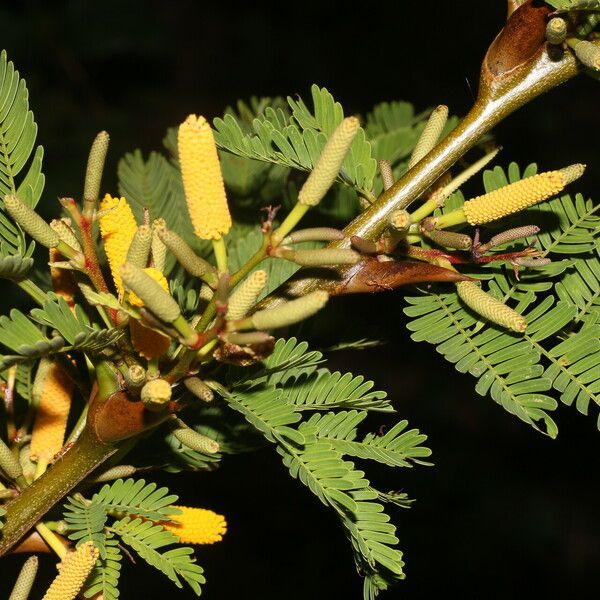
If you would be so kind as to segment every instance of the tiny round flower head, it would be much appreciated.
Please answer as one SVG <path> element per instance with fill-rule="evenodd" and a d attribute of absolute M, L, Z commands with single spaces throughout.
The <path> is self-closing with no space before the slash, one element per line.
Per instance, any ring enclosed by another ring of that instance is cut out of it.
<path fill-rule="evenodd" d="M 184 543 L 199 544 L 211 544 L 222 540 L 227 530 L 227 524 L 224 517 L 210 510 L 199 508 L 194 508 L 182 506 L 173 506 L 181 511 L 181 514 L 172 516 L 176 523 L 170 522 L 163 523 L 164 528 L 173 533 Z"/>

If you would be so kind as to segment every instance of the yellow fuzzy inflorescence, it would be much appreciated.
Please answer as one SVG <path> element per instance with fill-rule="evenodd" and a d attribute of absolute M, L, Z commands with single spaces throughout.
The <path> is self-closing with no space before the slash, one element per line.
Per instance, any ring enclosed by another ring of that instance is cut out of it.
<path fill-rule="evenodd" d="M 200 544 L 211 544 L 222 540 L 227 530 L 227 524 L 224 517 L 210 510 L 198 508 L 193 508 L 181 506 L 174 506 L 182 511 L 181 513 L 172 517 L 178 523 L 168 522 L 163 523 L 164 528 L 175 534 L 183 543 Z"/>
<path fill-rule="evenodd" d="M 140 322 L 133 319 L 129 323 L 131 337 L 131 341 L 136 351 L 142 356 L 148 359 L 157 358 L 165 354 L 169 347 L 170 343 L 170 338 L 145 326 Z M 162 286 L 167 293 L 169 288 L 168 283 L 162 272 L 153 267 L 149 267 L 143 270 Z M 144 302 L 135 293 L 130 292 L 128 297 L 129 303 L 135 306 L 140 307 L 144 306 Z"/>
<path fill-rule="evenodd" d="M 488 294 L 472 281 L 461 281 L 456 284 L 457 291 L 459 296 L 467 306 L 486 319 L 492 322 L 514 331 L 521 333 L 525 331 L 527 327 L 527 322 L 524 317 L 500 301 L 494 298 Z"/>
<path fill-rule="evenodd" d="M 73 383 L 55 361 L 49 367 L 43 383 L 33 428 L 31 444 L 31 458 L 50 460 L 62 449 L 73 389 Z"/>
<path fill-rule="evenodd" d="M 195 232 L 201 239 L 218 240 L 230 230 L 232 224 L 227 202 L 223 180 L 213 133 L 209 124 L 203 117 L 191 114 L 180 126 L 178 133 L 178 149 L 181 172 L 188 209 Z"/>
<path fill-rule="evenodd" d="M 474 225 L 484 224 L 518 212 L 534 205 L 560 192 L 567 183 L 563 174 L 559 171 L 551 171 L 529 177 L 498 189 L 487 194 L 479 196 L 465 202 L 463 206 L 463 212 L 469 224 Z"/>
<path fill-rule="evenodd" d="M 123 295 L 123 285 L 119 270 L 125 261 L 130 244 L 137 230 L 137 225 L 132 211 L 125 198 L 115 198 L 107 194 L 100 203 L 100 214 L 99 223 L 104 247 L 108 260 L 112 276 L 119 296 Z"/>
<path fill-rule="evenodd" d="M 99 552 L 92 542 L 85 542 L 74 551 L 67 554 L 59 566 L 60 571 L 45 594 L 42 600 L 74 600 L 81 589 L 99 556 Z"/>

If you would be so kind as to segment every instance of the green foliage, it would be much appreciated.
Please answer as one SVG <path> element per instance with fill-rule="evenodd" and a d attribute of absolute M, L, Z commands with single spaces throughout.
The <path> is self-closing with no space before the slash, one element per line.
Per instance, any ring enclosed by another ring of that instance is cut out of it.
<path fill-rule="evenodd" d="M 221 388 L 220 393 L 231 407 L 242 414 L 269 441 L 275 444 L 285 466 L 327 506 L 335 511 L 351 542 L 357 566 L 369 582 L 365 589 L 375 590 L 384 589 L 389 581 L 404 578 L 402 554 L 395 546 L 398 542 L 394 527 L 378 500 L 389 501 L 385 494 L 373 488 L 360 470 L 346 456 L 375 461 L 393 466 L 410 466 L 415 463 L 426 464 L 421 459 L 430 455 L 431 451 L 421 445 L 427 438 L 416 430 L 405 431 L 408 422 L 402 421 L 381 438 L 369 433 L 361 441 L 357 441 L 358 427 L 368 414 L 366 410 L 393 411 L 383 392 L 371 392 L 372 384 L 350 374 L 332 373 L 318 366 L 322 359 L 321 353 L 308 350 L 308 344 L 291 339 L 277 341 L 273 353 L 250 374 L 236 380 L 237 370 L 231 370 L 234 383 L 230 391 Z M 302 413 L 307 409 L 318 412 L 302 422 Z M 342 407 L 349 409 L 337 412 L 331 410 Z"/>
<path fill-rule="evenodd" d="M 188 583 L 196 595 L 200 595 L 200 584 L 205 582 L 202 569 L 195 561 L 192 548 L 179 545 L 179 538 L 165 529 L 160 523 L 171 520 L 169 515 L 177 515 L 180 511 L 170 506 L 178 497 L 169 493 L 166 487 L 159 488 L 153 483 L 146 484 L 145 480 L 119 479 L 110 485 L 106 484 L 89 501 L 79 494 L 69 498 L 65 506 L 64 518 L 68 526 L 69 537 L 79 545 L 87 541 L 93 541 L 100 551 L 100 556 L 87 583 L 85 597 L 90 597 L 102 590 L 106 598 L 118 598 L 117 587 L 120 569 L 121 554 L 119 543 L 127 544 L 144 560 L 161 571 L 181 589 L 182 585 L 181 579 Z M 110 517 L 117 519 L 109 525 Z"/>
<path fill-rule="evenodd" d="M 0 56 L 0 199 L 9 194 L 15 194 L 30 207 L 35 207 L 41 195 L 44 185 L 44 176 L 41 171 L 43 152 L 42 146 L 34 147 L 38 129 L 29 107 L 27 87 L 12 62 L 7 60 L 6 51 L 1 51 Z M 0 202 L 0 256 L 15 255 L 29 256 L 33 251 L 34 243 L 26 244 L 22 231 L 5 216 L 3 202 Z"/>
<path fill-rule="evenodd" d="M 481 395 L 490 394 L 495 401 L 527 423 L 555 438 L 558 428 L 548 413 L 556 409 L 556 400 L 547 393 L 554 387 L 561 393 L 560 398 L 566 405 L 575 402 L 579 411 L 587 415 L 590 401 L 600 404 L 600 372 L 597 368 L 599 358 L 595 324 L 598 319 L 598 296 L 600 289 L 600 269 L 596 236 L 600 226 L 600 218 L 594 214 L 598 208 L 578 194 L 574 202 L 568 194 L 540 204 L 503 223 L 502 228 L 534 223 L 543 228 L 535 237 L 544 255 L 567 255 L 575 261 L 550 265 L 540 274 L 535 271 L 522 273 L 519 281 L 503 266 L 492 265 L 482 271 L 491 295 L 513 304 L 516 310 L 527 315 L 528 327 L 524 335 L 515 334 L 480 320 L 460 302 L 456 293 L 445 289 L 432 289 L 405 296 L 409 306 L 404 311 L 411 319 L 407 324 L 413 340 L 435 344 L 438 352 L 455 365 L 458 372 L 468 372 L 477 378 L 476 392 Z M 483 175 L 486 192 L 521 179 L 519 167 L 512 162 L 506 174 L 499 166 Z M 457 194 L 445 205 L 448 211 L 461 202 L 462 194 Z M 536 173 L 536 165 L 529 165 L 522 177 Z M 548 276 L 554 276 L 554 285 L 546 280 Z"/>

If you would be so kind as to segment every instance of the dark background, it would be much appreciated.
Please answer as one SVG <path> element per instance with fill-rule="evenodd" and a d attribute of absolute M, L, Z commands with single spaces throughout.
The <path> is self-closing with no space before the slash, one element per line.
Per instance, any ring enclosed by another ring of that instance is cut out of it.
<path fill-rule="evenodd" d="M 0 4 L 1 44 L 27 81 L 41 142 L 45 146 L 46 207 L 58 194 L 80 196 L 88 146 L 97 131 L 107 129 L 113 141 L 103 188 L 116 191 L 116 162 L 125 151 L 159 149 L 164 131 L 192 111 L 212 118 L 237 99 L 255 95 L 301 94 L 308 99 L 311 82 L 326 86 L 350 113 L 364 113 L 381 100 L 410 99 L 418 109 L 445 102 L 454 114 L 465 114 L 476 91 L 480 60 L 505 18 L 504 1 L 482 1 L 339 4 L 249 3 L 233 10 L 228 3 L 127 1 L 106 0 L 102 2 L 24 2 Z M 361 319 L 375 327 L 384 317 L 389 344 L 360 354 L 332 354 L 333 367 L 361 372 L 391 393 L 400 416 L 429 435 L 435 467 L 398 471 L 372 468 L 374 482 L 384 489 L 403 489 L 418 500 L 410 511 L 393 511 L 406 561 L 407 580 L 382 598 L 434 598 L 441 593 L 468 598 L 523 597 L 534 592 L 549 598 L 580 597 L 596 582 L 600 558 L 600 528 L 596 513 L 599 498 L 596 414 L 585 419 L 572 408 L 560 407 L 556 414 L 561 432 L 557 441 L 546 439 L 473 390 L 473 380 L 458 374 L 430 346 L 412 344 L 404 327 L 399 292 L 367 299 L 341 299 L 329 312 L 332 328 L 344 329 L 343 319 Z M 223 544 L 199 548 L 198 557 L 206 572 L 205 598 L 361 598 L 361 583 L 355 573 L 348 544 L 333 517 L 305 488 L 289 478 L 273 451 L 226 459 L 218 473 L 159 477 L 161 482 L 180 494 L 180 503 L 210 507 L 228 516 L 229 531 Z M 494 132 L 505 149 L 498 163 L 537 161 L 545 171 L 573 162 L 598 163 L 597 136 L 598 86 L 583 76 L 537 100 L 508 119 Z M 179 592 L 152 568 L 125 566 L 121 598 L 193 597 L 188 590 Z M 23 558 L 14 556 L 3 562 L 0 589 L 4 598 Z M 598 169 L 588 172 L 577 188 L 591 196 L 599 182 Z M 53 562 L 46 557 L 39 579 L 44 588 L 52 577 Z"/>

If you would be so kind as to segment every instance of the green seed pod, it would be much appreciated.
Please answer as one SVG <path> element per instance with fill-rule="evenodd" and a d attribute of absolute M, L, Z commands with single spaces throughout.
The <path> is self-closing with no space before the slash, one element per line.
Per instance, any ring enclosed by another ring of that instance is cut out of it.
<path fill-rule="evenodd" d="M 387 160 L 378 160 L 378 166 L 380 173 L 384 190 L 390 189 L 394 183 L 394 178 L 392 168 L 390 164 Z"/>
<path fill-rule="evenodd" d="M 587 67 L 594 70 L 600 70 L 600 47 L 591 42 L 584 40 L 573 40 L 570 44 L 579 60 Z"/>
<path fill-rule="evenodd" d="M 461 281 L 456 284 L 457 292 L 462 301 L 475 312 L 490 321 L 511 330 L 521 333 L 525 331 L 527 326 L 526 319 L 521 315 L 500 301 L 488 294 L 472 281 Z"/>
<path fill-rule="evenodd" d="M 293 250 L 282 248 L 277 248 L 273 254 L 302 266 L 312 266 L 316 267 L 321 266 L 352 265 L 356 264 L 361 258 L 360 254 L 350 249 L 327 248 L 321 249 L 299 250 Z"/>
<path fill-rule="evenodd" d="M 167 408 L 171 398 L 172 393 L 171 386 L 166 380 L 158 378 L 148 382 L 142 387 L 141 394 L 141 399 L 145 407 L 152 412 L 159 412 L 164 410 Z"/>
<path fill-rule="evenodd" d="M 91 147 L 87 165 L 84 186 L 84 204 L 95 204 L 98 199 L 100 190 L 102 176 L 106 157 L 110 139 L 109 134 L 105 131 L 101 131 L 96 137 Z"/>
<path fill-rule="evenodd" d="M 142 225 L 138 227 L 127 252 L 126 261 L 136 266 L 143 268 L 147 266 L 152 239 L 152 230 L 150 226 L 146 225 Z"/>
<path fill-rule="evenodd" d="M 586 165 L 579 163 L 575 163 L 559 170 L 563 177 L 565 181 L 565 186 L 571 183 L 581 177 L 586 169 Z"/>
<path fill-rule="evenodd" d="M 58 235 L 61 240 L 74 249 L 81 252 L 82 248 L 72 228 L 70 219 L 66 218 L 59 219 L 54 219 L 50 222 L 50 226 Z"/>
<path fill-rule="evenodd" d="M 556 45 L 561 44 L 565 41 L 567 33 L 567 22 L 563 19 L 559 17 L 553 17 L 548 22 L 546 28 L 546 40 L 551 44 Z"/>
<path fill-rule="evenodd" d="M 126 262 L 120 269 L 121 276 L 125 286 L 135 293 L 144 303 L 145 307 L 152 313 L 161 320 L 167 323 L 173 323 L 180 315 L 180 309 L 176 301 L 161 286 L 141 268 Z"/>
<path fill-rule="evenodd" d="M 406 232 L 411 224 L 411 218 L 409 213 L 403 209 L 395 210 L 390 214 L 389 221 L 390 226 L 396 231 L 401 232 Z"/>
<path fill-rule="evenodd" d="M 214 396 L 213 392 L 202 380 L 197 377 L 191 377 L 184 380 L 184 384 L 187 389 L 196 397 L 204 402 L 209 402 L 213 400 Z"/>
<path fill-rule="evenodd" d="M 472 241 L 471 237 L 465 234 L 442 230 L 434 230 L 428 231 L 423 231 L 424 234 L 437 244 L 449 248 L 461 250 L 469 250 L 472 245 Z"/>
<path fill-rule="evenodd" d="M 0 438 L 0 467 L 11 480 L 15 480 L 23 475 L 23 472 L 20 464 L 18 460 L 7 445 Z"/>
<path fill-rule="evenodd" d="M 250 274 L 235 290 L 229 299 L 227 317 L 228 320 L 240 319 L 245 316 L 254 305 L 265 286 L 267 279 L 267 273 L 263 270 L 257 270 Z"/>
<path fill-rule="evenodd" d="M 167 226 L 163 218 L 154 219 L 152 226 L 152 230 L 151 253 L 153 266 L 160 271 L 164 272 L 165 268 L 167 247 L 162 241 L 159 236 L 159 231 Z"/>
<path fill-rule="evenodd" d="M 317 227 L 294 231 L 284 239 L 281 244 L 285 245 L 310 241 L 338 241 L 344 239 L 344 233 L 340 230 L 334 228 L 324 227 Z"/>
<path fill-rule="evenodd" d="M 59 245 L 60 237 L 39 215 L 13 195 L 7 195 L 4 199 L 5 206 L 12 219 L 17 223 L 36 241 L 48 248 L 53 248 Z"/>
<path fill-rule="evenodd" d="M 213 454 L 219 451 L 220 447 L 219 443 L 204 435 L 199 433 L 192 429 L 187 427 L 182 427 L 173 430 L 173 435 L 185 446 L 199 452 L 206 454 Z"/>
<path fill-rule="evenodd" d="M 173 231 L 166 229 L 158 229 L 158 234 L 163 243 L 170 249 L 184 269 L 194 276 L 201 278 L 214 288 L 217 285 L 218 277 L 216 270 L 206 261 L 197 255 L 183 239 Z"/>
<path fill-rule="evenodd" d="M 92 479 L 93 483 L 98 483 L 117 480 L 118 479 L 122 479 L 133 476 L 137 469 L 131 465 L 117 465 L 106 470 L 101 473 L 97 476 Z"/>
<path fill-rule="evenodd" d="M 31 591 L 38 569 L 38 557 L 34 555 L 28 558 L 21 569 L 19 575 L 10 595 L 9 600 L 27 600 Z"/>
<path fill-rule="evenodd" d="M 408 163 L 408 170 L 416 164 L 430 152 L 437 143 L 448 118 L 448 107 L 444 105 L 440 105 L 433 110 L 415 147 Z"/>
<path fill-rule="evenodd" d="M 307 206 L 315 206 L 320 202 L 335 180 L 339 172 L 345 157 L 359 129 L 359 121 L 355 116 L 344 119 L 330 136 L 321 154 L 308 178 L 300 190 L 298 197 L 298 203 Z"/>
<path fill-rule="evenodd" d="M 260 330 L 274 329 L 290 325 L 308 318 L 324 307 L 328 300 L 329 296 L 326 291 L 314 291 L 302 297 L 282 304 L 274 308 L 259 311 L 250 317 L 252 328 Z"/>

